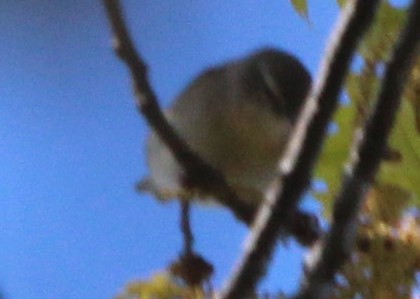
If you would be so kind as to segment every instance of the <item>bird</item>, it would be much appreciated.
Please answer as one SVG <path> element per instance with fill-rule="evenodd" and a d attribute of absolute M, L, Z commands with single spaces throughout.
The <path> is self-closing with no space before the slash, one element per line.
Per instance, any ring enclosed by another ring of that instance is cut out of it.
<path fill-rule="evenodd" d="M 179 135 L 199 157 L 223 174 L 228 184 L 240 199 L 252 204 L 258 205 L 264 200 L 266 191 L 276 176 L 278 165 L 311 85 L 311 77 L 305 66 L 293 55 L 285 51 L 270 47 L 266 47 L 254 51 L 244 56 L 216 65 L 210 66 L 198 75 L 175 99 L 173 103 L 164 113 L 169 123 Z M 177 163 L 171 152 L 164 144 L 156 133 L 151 131 L 147 145 L 147 160 L 151 175 L 139 184 L 141 190 L 153 193 L 158 199 L 165 200 L 174 198 L 212 200 L 211 196 L 193 190 L 185 184 L 185 173 L 181 165 Z"/>

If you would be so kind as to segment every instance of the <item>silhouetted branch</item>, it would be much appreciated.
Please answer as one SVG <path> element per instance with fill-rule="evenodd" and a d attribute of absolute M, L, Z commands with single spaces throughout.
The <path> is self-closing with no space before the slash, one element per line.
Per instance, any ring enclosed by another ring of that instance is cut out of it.
<path fill-rule="evenodd" d="M 387 65 L 375 108 L 368 120 L 363 130 L 359 135 L 350 165 L 346 171 L 342 188 L 335 201 L 332 227 L 327 237 L 318 261 L 312 270 L 308 273 L 307 282 L 297 299 L 315 299 L 327 298 L 333 284 L 334 275 L 349 255 L 354 243 L 358 225 L 357 216 L 366 194 L 374 179 L 387 148 L 387 141 L 394 124 L 397 112 L 400 105 L 402 93 L 409 74 L 410 68 L 419 52 L 420 42 L 420 0 L 415 0 L 411 7 L 407 23 L 396 45 L 390 61 Z"/>
<path fill-rule="evenodd" d="M 254 290 L 257 283 L 266 270 L 267 264 L 272 255 L 278 236 L 294 214 L 298 201 L 309 184 L 314 165 L 319 155 L 331 117 L 337 106 L 339 93 L 353 55 L 359 40 L 372 21 L 379 1 L 375 0 L 368 1 L 362 0 L 349 1 L 347 6 L 328 47 L 317 82 L 313 87 L 309 95 L 294 132 L 284 159 L 281 164 L 279 178 L 275 185 L 270 192 L 267 203 L 263 205 L 259 212 L 245 252 L 221 296 L 224 299 L 231 299 L 244 298 Z"/>
<path fill-rule="evenodd" d="M 120 5 L 118 0 L 104 0 L 104 2 L 114 35 L 115 41 L 115 49 L 118 55 L 125 63 L 130 70 L 134 83 L 134 87 L 137 107 L 140 113 L 145 117 L 149 124 L 165 144 L 171 151 L 178 163 L 182 165 L 192 185 L 197 188 L 212 195 L 224 205 L 231 209 L 238 218 L 247 223 L 250 223 L 254 217 L 254 213 L 255 208 L 241 201 L 238 197 L 228 185 L 223 175 L 213 167 L 202 160 L 199 156 L 194 153 L 182 138 L 178 136 L 163 114 L 156 97 L 148 81 L 147 68 L 142 58 L 136 50 L 125 24 Z"/>
<path fill-rule="evenodd" d="M 181 200 L 181 229 L 183 237 L 184 245 L 184 253 L 185 255 L 189 255 L 193 253 L 193 248 L 194 238 L 191 230 L 190 219 L 190 202 L 185 200 Z"/>

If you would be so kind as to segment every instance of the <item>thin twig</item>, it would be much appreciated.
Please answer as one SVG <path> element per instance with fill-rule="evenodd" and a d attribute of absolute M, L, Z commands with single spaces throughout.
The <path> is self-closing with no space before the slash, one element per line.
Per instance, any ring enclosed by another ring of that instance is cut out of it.
<path fill-rule="evenodd" d="M 266 271 L 267 264 L 272 255 L 278 236 L 283 230 L 293 215 L 299 200 L 309 184 L 313 168 L 326 135 L 327 127 L 333 113 L 336 109 L 338 102 L 338 96 L 354 52 L 362 35 L 372 22 L 379 0 L 355 0 L 348 3 L 327 50 L 317 82 L 312 88 L 293 134 L 280 169 L 279 179 L 269 194 L 268 203 L 262 206 L 259 212 L 245 252 L 221 296 L 224 299 L 231 299 L 244 298 L 254 291 L 256 285 Z"/>
<path fill-rule="evenodd" d="M 181 229 L 183 237 L 184 245 L 184 251 L 183 255 L 189 256 L 188 255 L 193 255 L 193 247 L 194 239 L 191 228 L 190 221 L 190 201 L 185 200 L 181 200 Z"/>
<path fill-rule="evenodd" d="M 147 67 L 135 47 L 130 36 L 123 17 L 121 7 L 118 0 L 103 0 L 111 25 L 115 37 L 115 48 L 118 55 L 125 63 L 131 72 L 134 83 L 137 109 L 146 119 L 150 125 L 164 142 L 171 151 L 178 162 L 184 169 L 188 176 L 189 181 L 199 189 L 210 194 L 223 205 L 229 208 L 237 218 L 249 225 L 252 224 L 258 208 L 255 204 L 250 203 L 240 200 L 233 190 L 229 187 L 223 175 L 213 167 L 206 163 L 191 150 L 184 140 L 179 137 L 164 116 L 159 105 L 155 94 L 148 81 L 147 72 Z M 319 238 L 320 230 L 318 225 L 305 229 L 304 223 L 313 221 L 311 216 L 303 212 L 296 211 L 296 220 L 287 224 L 286 230 L 297 238 L 303 245 L 307 245 L 311 244 Z"/>
<path fill-rule="evenodd" d="M 367 191 L 370 187 L 374 179 L 387 147 L 387 141 L 395 122 L 396 114 L 401 102 L 401 97 L 412 66 L 420 47 L 420 0 L 415 0 L 411 7 L 407 23 L 396 45 L 391 59 L 387 65 L 375 108 L 368 120 L 357 142 L 352 161 L 346 172 L 342 188 L 336 199 L 333 214 L 333 222 L 331 230 L 327 237 L 318 262 L 308 274 L 307 281 L 297 299 L 318 299 L 327 298 L 329 293 L 332 289 L 334 275 L 349 255 L 354 243 L 357 230 L 357 216 Z"/>

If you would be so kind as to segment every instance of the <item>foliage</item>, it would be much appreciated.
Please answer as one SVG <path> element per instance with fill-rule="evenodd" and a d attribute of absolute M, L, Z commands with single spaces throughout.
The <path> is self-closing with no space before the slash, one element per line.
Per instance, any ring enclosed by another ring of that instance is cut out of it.
<path fill-rule="evenodd" d="M 372 299 L 411 298 L 413 285 L 415 285 L 415 276 L 420 268 L 420 219 L 417 214 L 404 211 L 408 200 L 407 194 L 399 194 L 400 190 L 388 185 L 381 185 L 372 190 L 368 195 L 368 199 L 362 213 L 362 223 L 359 233 L 357 250 L 352 253 L 351 262 L 348 262 L 342 270 L 338 285 L 337 291 L 334 298 L 347 299 L 360 297 Z M 385 205 L 389 209 L 384 209 Z"/>
<path fill-rule="evenodd" d="M 170 299 L 174 298 L 183 299 L 202 299 L 211 297 L 212 291 L 210 287 L 206 287 L 213 272 L 213 266 L 200 256 L 193 253 L 189 253 L 180 256 L 179 259 L 170 264 L 167 269 L 159 272 L 147 280 L 139 280 L 128 284 L 125 288 L 122 294 L 118 295 L 115 299 Z"/>
<path fill-rule="evenodd" d="M 199 289 L 195 289 L 180 285 L 169 273 L 163 272 L 159 272 L 153 276 L 148 280 L 141 280 L 130 283 L 127 285 L 122 294 L 118 295 L 115 299 L 170 299 L 174 298 L 191 299 L 203 299 L 205 294 Z"/>
<path fill-rule="evenodd" d="M 402 105 L 378 176 L 366 199 L 366 204 L 360 216 L 362 224 L 360 229 L 357 249 L 353 251 L 351 259 L 342 270 L 337 283 L 338 288 L 334 298 L 411 298 L 416 282 L 415 278 L 420 266 L 420 252 L 419 217 L 409 208 L 420 208 L 420 182 L 418 170 L 420 169 L 420 59 L 418 59 L 411 74 L 411 79 L 406 87 Z M 326 205 L 326 216 L 330 214 L 332 201 L 340 186 L 341 181 L 337 176 L 351 153 L 351 146 L 358 129 L 368 117 L 379 89 L 383 69 L 388 59 L 406 17 L 406 9 L 393 7 L 388 1 L 383 1 L 374 24 L 368 33 L 359 50 L 360 57 L 348 77 L 346 85 L 346 92 L 349 104 L 344 104 L 335 117 L 338 131 L 330 136 L 324 149 L 317 171 L 317 176 L 327 182 L 329 188 L 328 192 L 316 195 Z M 341 6 L 345 1 L 339 1 Z"/>
<path fill-rule="evenodd" d="M 338 133 L 332 135 L 329 139 L 322 155 L 317 171 L 317 175 L 328 183 L 330 192 L 317 196 L 329 206 L 339 186 L 340 182 L 336 175 L 346 160 L 348 156 L 353 138 L 353 135 L 366 119 L 373 105 L 373 101 L 378 90 L 381 77 L 381 71 L 389 56 L 391 47 L 395 42 L 399 31 L 405 19 L 405 9 L 392 7 L 388 2 L 384 1 L 381 6 L 375 23 L 368 34 L 360 49 L 360 54 L 362 58 L 362 65 L 359 70 L 355 70 L 349 75 L 346 86 L 347 94 L 350 100 L 350 105 L 343 107 L 337 114 L 335 120 L 338 125 Z M 412 73 L 410 82 L 406 88 L 404 102 L 391 138 L 388 152 L 381 167 L 378 183 L 387 183 L 412 194 L 414 200 L 412 203 L 419 206 L 420 202 L 420 188 L 417 170 L 420 166 L 420 137 L 419 133 L 420 105 L 420 58 Z"/>
<path fill-rule="evenodd" d="M 420 130 L 420 57 L 411 74 L 411 78 L 406 88 L 402 106 L 377 178 L 373 186 L 369 191 L 360 218 L 361 226 L 358 233 L 357 247 L 352 253 L 350 260 L 341 271 L 336 283 L 337 288 L 333 298 L 349 299 L 354 298 L 410 298 L 416 282 L 415 278 L 420 268 L 420 218 L 411 208 L 420 208 Z M 323 150 L 315 175 L 327 183 L 329 191 L 314 195 L 323 202 L 326 211 L 325 215 L 329 217 L 333 200 L 340 187 L 343 167 L 348 160 L 355 135 L 366 120 L 372 108 L 379 89 L 383 70 L 406 17 L 406 9 L 394 7 L 387 1 L 382 1 L 375 23 L 366 36 L 359 49 L 358 58 L 347 79 L 345 88 L 346 100 L 337 113 L 334 120 L 337 130 L 331 133 Z M 212 266 L 196 255 L 193 260 L 182 257 L 166 270 L 158 273 L 148 280 L 141 280 L 129 284 L 117 299 L 170 299 L 174 298 L 195 299 L 207 298 L 215 294 L 207 285 L 212 272 Z M 306 0 L 290 0 L 296 11 L 304 18 L 308 19 L 308 6 Z M 337 0 L 338 5 L 343 6 L 346 0 Z"/>
<path fill-rule="evenodd" d="M 308 18 L 308 10 L 307 1 L 305 0 L 291 0 L 291 2 L 293 5 L 295 9 L 299 14 L 305 18 Z"/>
<path fill-rule="evenodd" d="M 357 249 L 353 251 L 350 261 L 343 268 L 337 281 L 336 298 L 344 299 L 351 298 L 411 298 L 416 281 L 415 277 L 420 269 L 420 219 L 411 208 L 420 208 L 420 109 L 420 56 L 412 71 L 410 80 L 406 87 L 402 105 L 378 176 L 366 199 L 366 203 L 360 216 L 362 224 L 358 234 Z M 382 72 L 406 18 L 406 9 L 394 7 L 387 1 L 383 1 L 378 12 L 375 22 L 360 46 L 358 59 L 347 79 L 346 88 L 346 100 L 335 116 L 336 132 L 331 133 L 321 156 L 316 172 L 317 177 L 325 181 L 329 187 L 327 192 L 315 194 L 325 205 L 325 215 L 329 217 L 333 200 L 341 185 L 341 172 L 351 153 L 351 146 L 358 129 L 362 126 L 374 105 L 374 101 L 380 87 Z M 345 4 L 346 0 L 337 0 L 340 7 Z"/>

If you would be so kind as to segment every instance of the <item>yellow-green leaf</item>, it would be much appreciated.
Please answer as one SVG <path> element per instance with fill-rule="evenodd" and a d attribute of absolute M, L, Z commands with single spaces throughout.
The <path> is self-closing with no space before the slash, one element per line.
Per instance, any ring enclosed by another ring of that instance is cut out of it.
<path fill-rule="evenodd" d="M 177 284 L 169 274 L 165 272 L 159 272 L 153 276 L 148 280 L 135 281 L 128 284 L 125 288 L 122 294 L 118 295 L 115 299 L 204 299 L 205 297 L 203 293 L 199 290 L 190 288 Z"/>
<path fill-rule="evenodd" d="M 420 55 L 419 55 L 415 64 L 411 72 L 411 74 L 409 82 L 406 87 L 405 92 L 405 96 L 407 99 L 411 104 L 415 114 L 415 118 L 416 128 L 417 131 L 420 135 Z"/>
<path fill-rule="evenodd" d="M 390 140 L 390 145 L 392 149 L 398 151 L 400 158 L 395 161 L 386 162 L 382 163 L 380 174 L 380 179 L 384 182 L 397 185 L 411 192 L 414 197 L 413 203 L 418 207 L 420 207 L 420 136 L 416 129 L 414 112 L 409 102 L 407 101 L 403 101 L 401 109 L 399 113 L 397 123 L 392 133 Z"/>
<path fill-rule="evenodd" d="M 361 55 L 368 61 L 375 62 L 387 60 L 391 50 L 392 49 L 401 29 L 405 22 L 406 16 L 406 9 L 393 7 L 388 1 L 383 1 L 376 16 L 376 20 L 364 39 L 360 51 Z"/>
<path fill-rule="evenodd" d="M 345 5 L 347 0 L 337 0 L 337 3 L 341 9 L 344 5 Z"/>
<path fill-rule="evenodd" d="M 336 116 L 335 121 L 338 126 L 338 132 L 328 138 L 318 166 L 316 172 L 317 176 L 327 183 L 329 189 L 327 193 L 323 194 L 316 194 L 317 198 L 323 200 L 327 209 L 329 208 L 333 197 L 337 192 L 341 183 L 341 175 L 343 167 L 348 161 L 349 151 L 353 138 L 353 133 L 355 128 L 361 125 L 369 112 L 372 101 L 376 96 L 379 80 L 370 73 L 363 72 L 362 74 L 350 74 L 347 81 L 346 90 L 351 99 L 351 104 L 340 109 Z M 406 191 L 413 195 L 414 201 L 410 202 L 420 208 L 420 135 L 417 130 L 416 123 L 416 113 L 411 102 L 405 99 L 402 104 L 402 108 L 398 115 L 397 121 L 392 133 L 389 143 L 393 153 L 398 158 L 383 161 L 377 180 L 377 184 L 388 184 Z"/>
<path fill-rule="evenodd" d="M 328 186 L 328 190 L 326 193 L 316 194 L 316 197 L 325 203 L 325 208 L 328 215 L 332 204 L 332 200 L 341 185 L 341 181 L 343 168 L 348 159 L 349 151 L 353 138 L 354 121 L 357 115 L 354 103 L 351 104 L 341 107 L 338 111 L 334 120 L 338 128 L 338 132 L 329 136 L 327 139 L 316 170 L 316 177 L 326 182 Z"/>
<path fill-rule="evenodd" d="M 308 17 L 308 10 L 307 1 L 305 0 L 291 0 L 291 2 L 293 5 L 296 11 L 303 17 L 307 19 Z"/>

